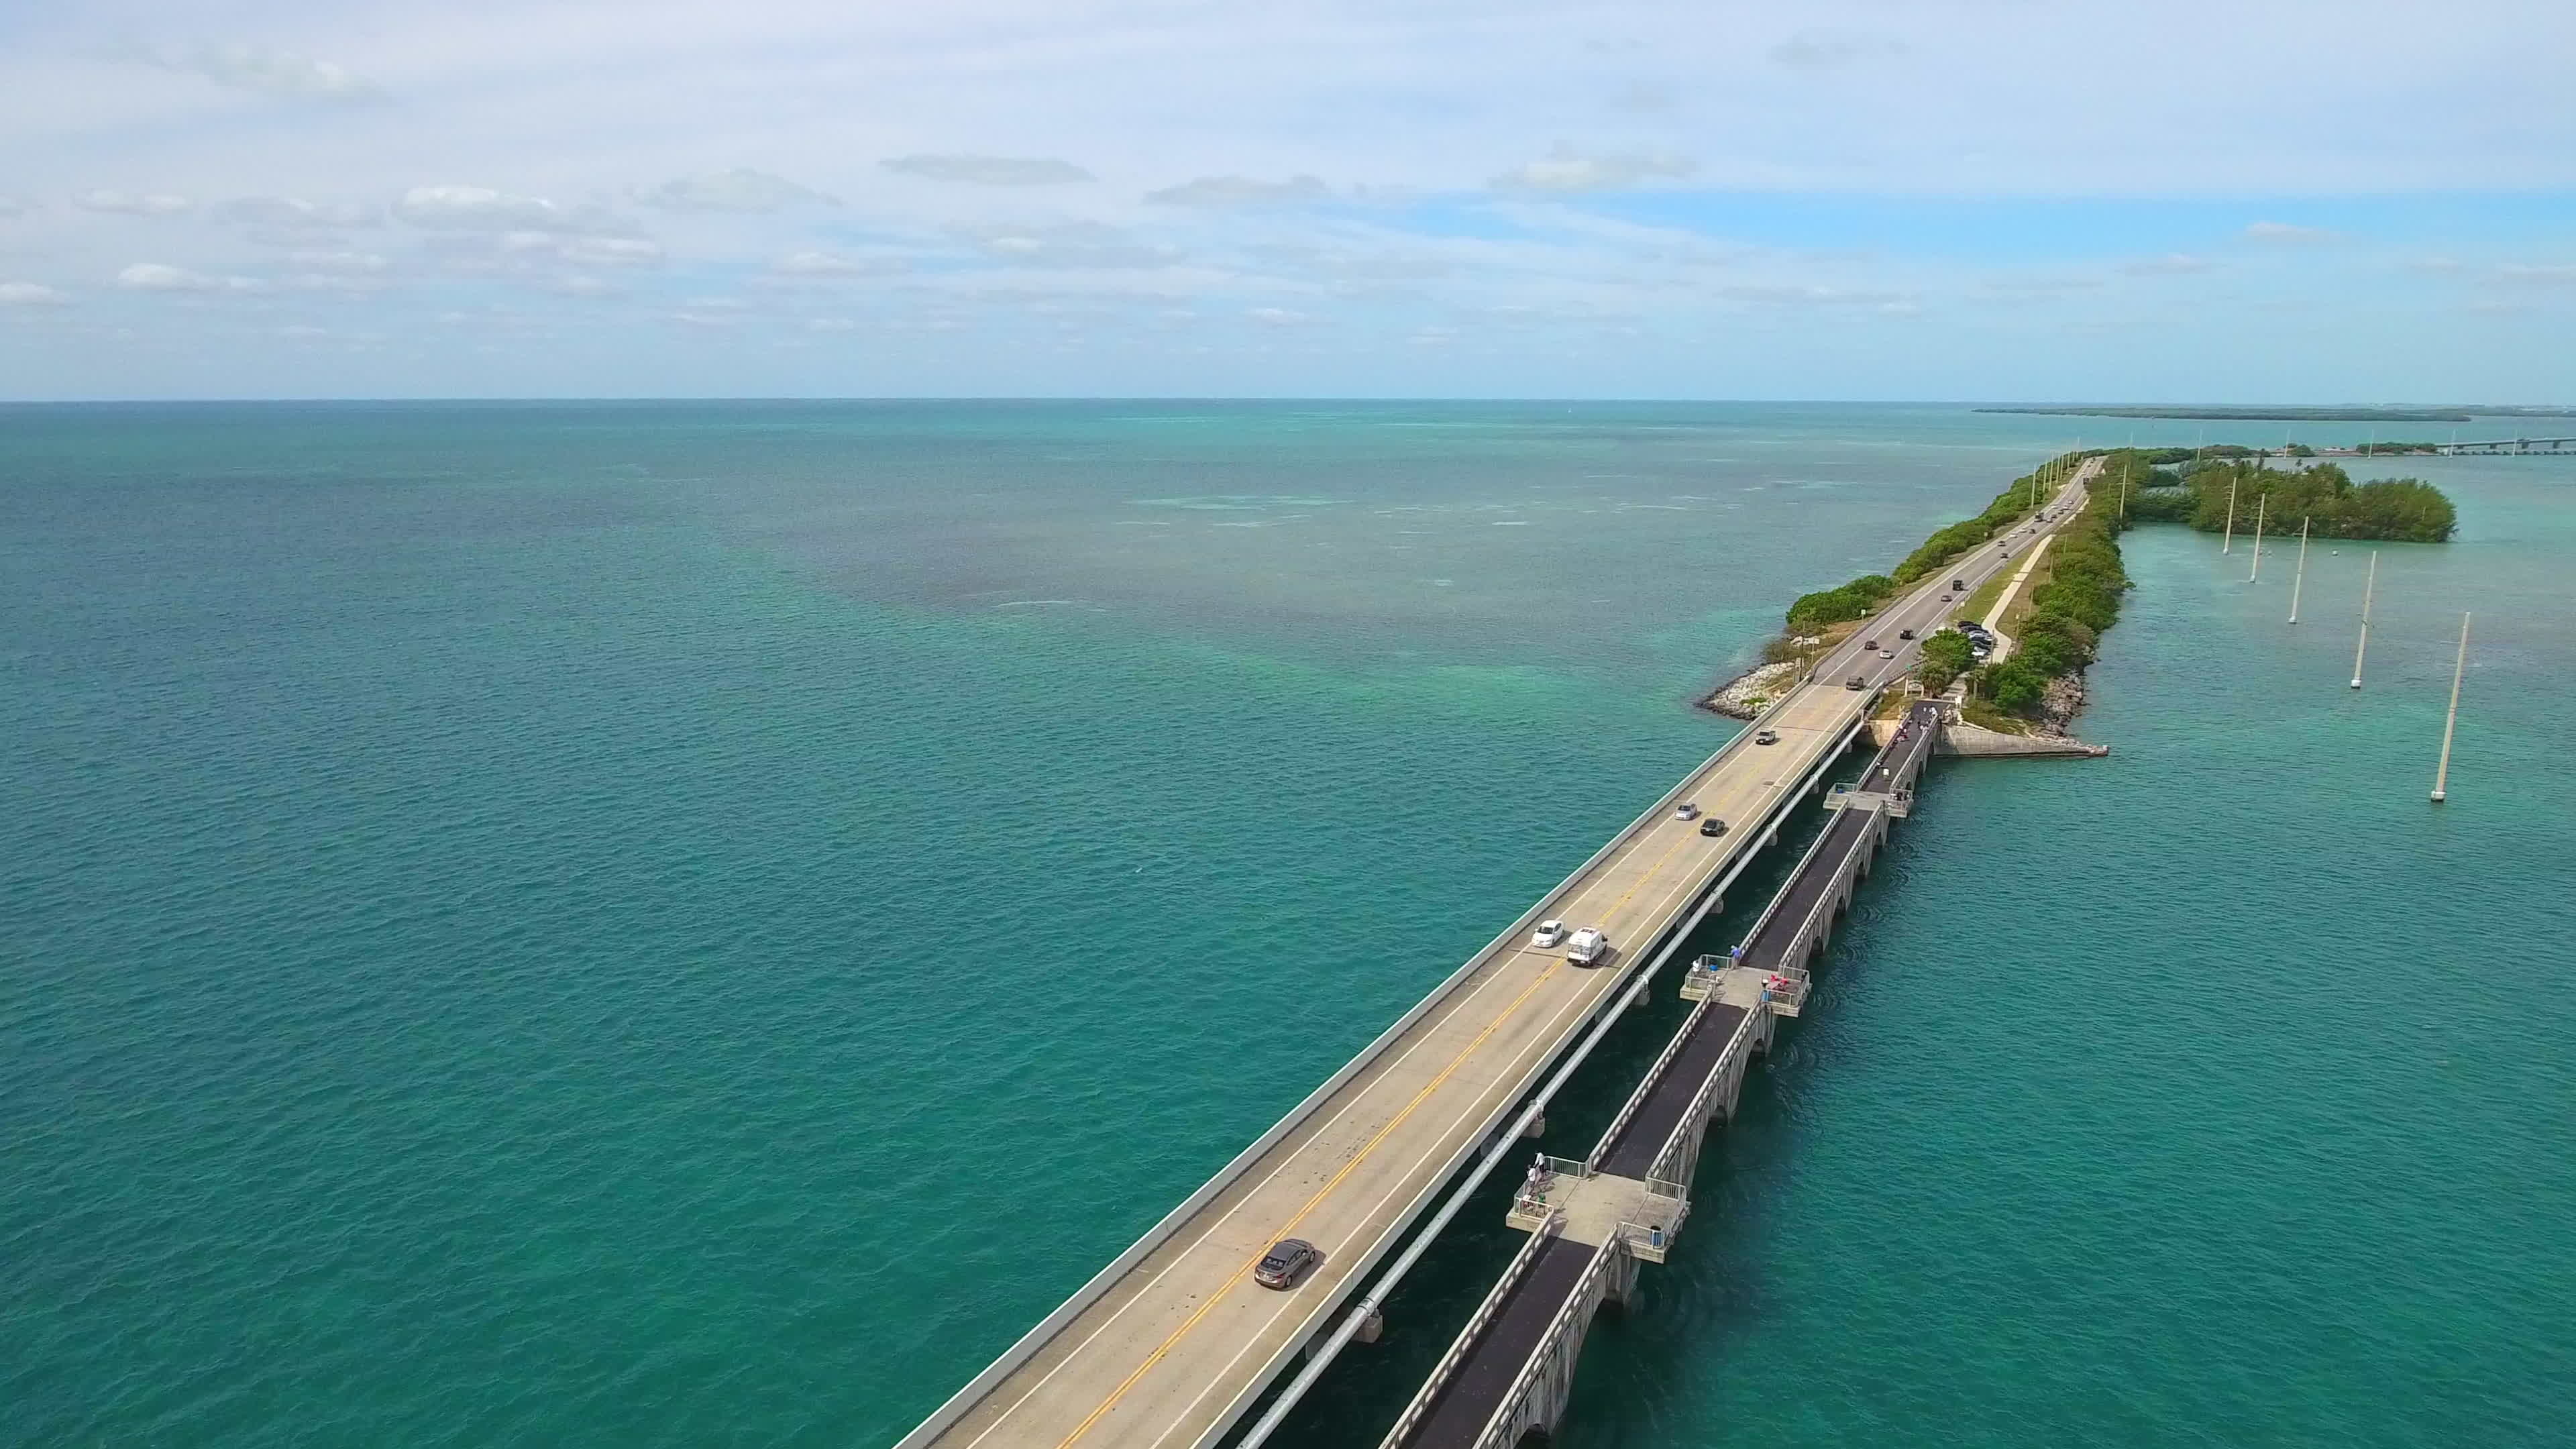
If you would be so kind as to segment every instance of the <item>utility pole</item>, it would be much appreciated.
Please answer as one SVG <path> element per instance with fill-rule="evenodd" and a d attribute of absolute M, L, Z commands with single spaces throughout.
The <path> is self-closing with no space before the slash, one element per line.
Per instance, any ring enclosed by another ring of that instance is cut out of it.
<path fill-rule="evenodd" d="M 2471 615 L 2464 613 L 2455 671 L 2436 782 L 2430 794 L 2430 800 L 2438 804 L 2446 799 L 2447 770 L 2452 748 Z"/>
<path fill-rule="evenodd" d="M 2249 582 L 2259 581 L 2259 572 L 2265 511 L 2268 500 L 2268 491 L 2258 496 L 2258 517 L 2253 552 L 2252 570 L 2249 574 Z"/>
<path fill-rule="evenodd" d="M 2304 563 L 2308 546 L 2310 518 L 2303 515 L 2300 549 L 2294 579 L 2294 588 L 2288 621 L 2292 626 L 2298 622 L 2298 608 L 2304 579 Z"/>
<path fill-rule="evenodd" d="M 2362 686 L 2362 669 L 2367 640 L 2373 591 L 2375 587 L 2375 570 L 2378 551 L 2374 550 L 2371 555 L 2361 619 L 2359 642 L 2357 646 L 2353 677 L 2350 682 L 2350 687 L 2357 690 Z"/>
<path fill-rule="evenodd" d="M 2237 480 L 2231 476 L 2227 513 L 2225 537 L 2222 550 L 2223 554 L 2232 553 L 2232 531 L 2234 510 L 2236 505 L 2237 487 Z"/>

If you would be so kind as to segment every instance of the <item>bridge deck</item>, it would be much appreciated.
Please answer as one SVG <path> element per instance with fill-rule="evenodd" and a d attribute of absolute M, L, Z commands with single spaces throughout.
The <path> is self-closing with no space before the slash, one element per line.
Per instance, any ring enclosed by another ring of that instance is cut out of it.
<path fill-rule="evenodd" d="M 1604 1174 L 1644 1178 L 1715 1067 L 1746 1013 L 1744 1008 L 1712 999 L 1685 1028 L 1692 1034 L 1653 1087 L 1652 1095 L 1630 1116 L 1597 1169 Z M 1837 815 L 1821 843 L 1785 887 L 1745 946 L 1738 964 L 1766 972 L 1797 963 L 1782 960 L 1801 925 L 1842 877 L 1841 868 L 1855 850 L 1862 849 L 1876 818 L 1867 810 L 1847 810 Z M 1885 793 L 1907 779 L 1932 745 L 1938 709 L 1927 704 L 1914 706 L 1895 737 L 1875 756 L 1859 782 L 1863 789 Z"/>
<path fill-rule="evenodd" d="M 1574 1268 L 1542 1280 L 1536 1265 L 1513 1290 L 1507 1306 L 1469 1346 L 1430 1411 L 1402 1441 L 1404 1449 L 1470 1449 L 1540 1344 L 1545 1329 L 1575 1292 L 1590 1249 Z M 1600 1176 L 1641 1180 L 1649 1173 L 1723 1058 L 1749 1008 L 1711 997 L 1683 1026 L 1683 1041 L 1658 1076 L 1639 1085 L 1643 1096 L 1598 1154 Z M 1779 892 L 1744 945 L 1738 964 L 1767 972 L 1781 966 L 1806 920 L 1838 886 L 1853 852 L 1864 849 L 1880 817 L 1871 809 L 1842 810 Z M 1911 707 L 1895 735 L 1874 757 L 1858 782 L 1862 789 L 1884 793 L 1914 779 L 1937 734 L 1938 708 L 1926 701 Z M 1569 1240 L 1560 1238 L 1541 1252 L 1561 1258 Z"/>
<path fill-rule="evenodd" d="M 1522 1368 L 1602 1247 L 1558 1236 L 1544 1245 L 1497 1315 L 1489 1322 L 1483 1342 L 1491 1347 L 1460 1366 L 1407 1443 L 1419 1449 L 1467 1449 L 1472 1446 Z"/>
<path fill-rule="evenodd" d="M 1623 970 L 1575 967 L 1517 934 L 1483 953 L 1459 984 L 1244 1172 L 943 1430 L 906 1441 L 971 1449 L 1098 1443 L 1149 1449 L 1198 1444 L 1222 1430 L 1288 1355 L 1308 1341 L 1485 1134 L 1515 1106 L 1627 978 Z M 1868 696 L 1836 688 L 1807 690 L 1768 718 L 1781 743 L 1725 752 L 1692 778 L 1689 798 L 1735 827 L 1713 839 L 1663 808 L 1546 906 L 1573 926 L 1604 926 L 1625 967 L 1695 906 L 1703 890 L 1741 853 L 1756 850 L 1784 798 L 1849 735 Z M 1253 1284 L 1249 1269 L 1272 1242 L 1293 1235 L 1321 1246 L 1327 1259 L 1296 1291 L 1281 1294 Z"/>
<path fill-rule="evenodd" d="M 1571 967 L 1559 952 L 1530 949 L 1521 926 L 1480 953 L 1409 1018 L 1192 1199 L 903 1440 L 898 1449 L 1069 1449 L 1081 1442 L 1131 1449 L 1188 1449 L 1218 1437 L 1297 1351 L 1314 1341 L 1434 1196 L 1629 980 L 1628 972 L 1663 934 L 1688 921 L 1701 896 L 1741 855 L 1759 849 L 1773 820 L 1814 768 L 1838 753 L 1873 694 L 1839 687 L 1846 675 L 1880 685 L 1912 666 L 1911 644 L 1882 661 L 1853 642 L 1834 652 L 1763 721 L 1780 736 L 1774 747 L 1732 742 L 1533 911 L 1604 929 L 1622 954 L 1611 969 Z M 1294 1292 L 1272 1292 L 1253 1283 L 1250 1269 L 1272 1242 L 1291 1235 L 1317 1243 L 1327 1257 Z M 1877 630 L 1930 629 L 1945 615 L 1931 579 L 1880 612 Z M 1687 798 L 1735 827 L 1713 839 L 1669 811 L 1672 799 Z M 1980 581 L 2004 560 L 2000 547 L 1959 563 L 1953 573 Z M 2080 475 L 2055 502 L 2060 511 L 2080 490 Z M 2016 532 L 2003 546 L 2018 550 L 2031 535 Z"/>

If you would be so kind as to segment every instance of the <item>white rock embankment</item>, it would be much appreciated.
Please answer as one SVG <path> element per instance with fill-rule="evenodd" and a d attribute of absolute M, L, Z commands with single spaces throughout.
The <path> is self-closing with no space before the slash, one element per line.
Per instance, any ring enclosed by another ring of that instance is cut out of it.
<path fill-rule="evenodd" d="M 1702 707 L 1722 715 L 1742 720 L 1752 720 L 1784 692 L 1806 666 L 1797 659 L 1759 666 L 1734 679 L 1700 701 Z"/>

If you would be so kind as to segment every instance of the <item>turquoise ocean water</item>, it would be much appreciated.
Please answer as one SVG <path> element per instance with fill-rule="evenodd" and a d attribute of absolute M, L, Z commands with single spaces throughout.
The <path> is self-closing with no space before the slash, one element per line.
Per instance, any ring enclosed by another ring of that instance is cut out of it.
<path fill-rule="evenodd" d="M 1733 729 L 1685 702 L 1754 651 L 1790 596 L 1883 564 L 2091 425 L 1942 407 L 908 403 L 0 408 L 0 1347 L 0 1444 L 888 1444 Z M 2347 689 L 2364 549 L 2312 550 L 2298 627 L 2286 625 L 2291 560 L 2164 527 L 2127 536 L 2137 590 L 2094 675 L 2093 763 L 1940 765 L 1837 942 L 1818 995 L 1701 1171 L 1698 1214 L 1639 1310 L 1595 1331 L 1563 1443 L 2556 1445 L 2576 1441 L 2576 844 L 2558 751 L 2576 662 L 2576 460 L 2410 461 L 2460 502 L 2459 543 L 2383 549 L 2367 688 Z M 1474 1208 L 1278 1442 L 1372 1442 L 1514 1243 Z M 1620 1033 L 1552 1117 L 1553 1150 L 1585 1146 L 1675 1017 L 1669 994 Z M 2450 804 L 2426 804 L 2460 610 L 2478 611 Z M 2200 424 L 2138 424 L 2139 441 L 2193 441 Z"/>

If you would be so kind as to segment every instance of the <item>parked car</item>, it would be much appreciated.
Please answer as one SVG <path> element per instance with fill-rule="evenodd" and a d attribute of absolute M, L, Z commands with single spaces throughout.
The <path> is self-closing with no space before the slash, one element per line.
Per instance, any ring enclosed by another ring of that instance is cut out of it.
<path fill-rule="evenodd" d="M 1538 948 L 1552 948 L 1563 942 L 1567 934 L 1567 928 L 1561 920 L 1547 920 L 1540 923 L 1533 935 L 1531 945 Z"/>
<path fill-rule="evenodd" d="M 1682 821 L 1689 821 L 1698 817 L 1700 813 L 1699 807 L 1694 802 L 1683 802 L 1676 807 L 1675 818 Z"/>
<path fill-rule="evenodd" d="M 1699 832 L 1703 837 L 1712 837 L 1723 836 L 1728 826 L 1722 818 L 1709 816 L 1700 821 Z"/>
<path fill-rule="evenodd" d="M 1775 745 L 1779 739 L 1777 731 L 1768 727 L 1757 732 L 1754 738 L 1754 744 L 1761 746 Z"/>
<path fill-rule="evenodd" d="M 1292 1238 L 1277 1242 L 1255 1267 L 1254 1277 L 1262 1286 L 1280 1290 L 1292 1289 L 1308 1273 L 1323 1261 L 1323 1252 L 1305 1240 Z"/>
<path fill-rule="evenodd" d="M 1605 933 L 1599 927 L 1588 927 L 1577 931 L 1568 942 L 1565 957 L 1568 963 L 1577 966 L 1592 966 L 1608 958 L 1610 947 Z"/>

